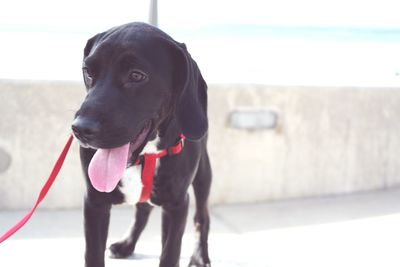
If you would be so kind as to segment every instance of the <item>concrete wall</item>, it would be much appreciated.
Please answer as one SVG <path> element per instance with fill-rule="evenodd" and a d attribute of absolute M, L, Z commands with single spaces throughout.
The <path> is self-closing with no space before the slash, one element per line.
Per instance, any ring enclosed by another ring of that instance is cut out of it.
<path fill-rule="evenodd" d="M 70 126 L 74 113 L 79 106 L 79 101 L 84 95 L 84 89 L 76 83 L 9 81 L 0 81 L 0 97 L 1 101 L 0 110 L 1 117 L 0 126 L 0 148 L 11 156 L 11 162 L 7 170 L 0 172 L 0 209 L 27 208 L 32 206 L 40 190 L 47 178 L 70 133 Z M 78 153 L 78 145 L 74 143 L 58 178 L 42 206 L 51 208 L 58 207 L 72 207 L 81 205 L 83 192 L 83 182 Z"/>
<path fill-rule="evenodd" d="M 210 129 L 209 149 L 214 171 L 214 181 L 211 199 L 212 204 L 223 203 L 259 201 L 309 196 L 336 194 L 390 187 L 400 184 L 400 157 L 396 154 L 400 149 L 400 123 L 398 117 L 400 113 L 400 88 L 323 88 L 238 85 L 211 85 L 209 89 L 209 107 Z M 84 89 L 80 83 L 54 82 L 0 81 L 0 96 L 2 100 L 0 107 L 0 209 L 27 208 L 32 205 L 68 136 L 73 115 L 84 95 Z M 83 193 L 83 183 L 78 154 L 78 146 L 75 142 L 59 177 L 42 206 L 49 208 L 81 206 Z M 229 113 L 243 107 L 270 109 L 278 114 L 277 127 L 269 130 L 243 130 L 230 127 L 228 120 Z"/>
<path fill-rule="evenodd" d="M 218 203 L 225 202 L 257 201 L 345 193 L 389 187 L 400 184 L 400 158 L 398 154 L 400 147 L 400 89 L 376 88 L 310 88 L 255 86 L 233 86 L 211 87 L 210 93 L 211 141 L 210 150 L 215 171 L 214 195 L 213 200 Z M 275 129 L 262 131 L 244 131 L 227 127 L 227 113 L 240 106 L 262 107 L 276 111 L 278 115 L 278 124 Z"/>

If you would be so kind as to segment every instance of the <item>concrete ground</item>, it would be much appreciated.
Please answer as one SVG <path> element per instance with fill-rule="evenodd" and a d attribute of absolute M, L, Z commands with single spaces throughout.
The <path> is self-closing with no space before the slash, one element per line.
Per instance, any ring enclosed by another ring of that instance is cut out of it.
<path fill-rule="evenodd" d="M 211 210 L 212 216 L 212 225 L 209 244 L 213 267 L 359 267 L 400 267 L 399 249 L 400 245 L 400 188 L 389 190 L 342 196 L 252 204 L 214 206 Z M 83 254 L 84 244 L 82 230 L 82 216 L 80 210 L 55 210 L 53 211 L 38 211 L 24 228 L 9 240 L 0 245 L 0 267 L 26 266 L 69 266 L 83 266 Z M 160 249 L 160 209 L 155 209 L 151 217 L 149 224 L 137 246 L 135 255 L 126 260 L 106 259 L 107 267 L 142 266 L 158 266 L 158 257 Z M 133 209 L 126 207 L 113 208 L 109 242 L 113 242 L 123 235 L 132 218 Z M 184 239 L 180 266 L 187 266 L 193 245 L 193 225 L 190 219 Z M 3 233 L 25 213 L 21 211 L 0 211 L 0 232 Z"/>

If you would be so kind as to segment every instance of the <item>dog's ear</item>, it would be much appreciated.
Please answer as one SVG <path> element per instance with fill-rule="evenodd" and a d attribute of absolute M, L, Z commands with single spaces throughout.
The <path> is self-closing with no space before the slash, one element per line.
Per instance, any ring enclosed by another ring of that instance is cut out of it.
<path fill-rule="evenodd" d="M 84 49 L 84 58 L 86 58 L 90 53 L 95 44 L 104 36 L 106 32 L 102 32 L 104 33 L 100 33 L 94 36 L 88 40 Z"/>
<path fill-rule="evenodd" d="M 178 99 L 176 106 L 176 115 L 182 131 L 188 140 L 199 140 L 206 134 L 208 129 L 207 108 L 207 86 L 195 61 L 191 57 L 184 44 L 175 42 L 175 47 L 178 52 L 174 61 L 176 65 L 175 67 L 174 84 Z"/>

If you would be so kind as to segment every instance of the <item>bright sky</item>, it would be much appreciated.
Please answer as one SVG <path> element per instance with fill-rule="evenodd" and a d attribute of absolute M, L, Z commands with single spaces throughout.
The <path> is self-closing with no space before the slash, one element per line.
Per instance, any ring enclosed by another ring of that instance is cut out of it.
<path fill-rule="evenodd" d="M 272 40 L 265 38 L 261 40 L 247 39 L 234 31 L 230 33 L 230 39 L 218 38 L 204 38 L 196 28 L 221 24 L 247 24 L 281 26 L 307 26 L 367 28 L 400 28 L 400 0 L 240 0 L 158 0 L 159 12 L 159 26 L 179 41 L 188 43 L 191 53 L 202 68 L 203 74 L 209 82 L 251 82 L 255 83 L 336 84 L 400 85 L 400 55 L 398 51 L 398 43 L 378 44 L 360 43 L 350 44 L 308 40 L 286 41 Z M 0 49 L 0 78 L 33 79 L 81 80 L 80 63 L 82 59 L 82 51 L 87 39 L 97 33 L 127 22 L 148 20 L 150 0 L 70 0 L 66 1 L 42 0 L 3 0 L 0 11 L 0 36 L 2 49 Z"/>
<path fill-rule="evenodd" d="M 298 25 L 347 26 L 376 27 L 400 27 L 400 16 L 397 14 L 400 7 L 400 1 L 396 0 L 333 0 L 329 1 L 319 0 L 244 0 L 240 1 L 230 0 L 221 0 L 215 1 L 211 0 L 201 1 L 196 1 L 160 0 L 161 19 L 161 23 L 168 25 L 179 27 L 186 22 L 197 24 L 241 23 L 258 24 Z M 187 10 L 190 12 L 178 12 L 182 10 Z"/>
<path fill-rule="evenodd" d="M 333 0 L 329 1 L 319 0 L 214 0 L 159 0 L 159 19 L 161 27 L 176 28 L 225 23 L 291 25 L 353 26 L 358 27 L 400 27 L 400 1 L 396 0 Z M 0 24 L 39 25 L 50 25 L 69 27 L 82 27 L 86 28 L 107 25 L 113 25 L 134 20 L 147 20 L 149 0 L 118 0 L 114 1 L 92 0 L 73 0 L 65 1 L 43 0 L 7 0 L 2 2 L 2 7 L 0 13 Z"/>

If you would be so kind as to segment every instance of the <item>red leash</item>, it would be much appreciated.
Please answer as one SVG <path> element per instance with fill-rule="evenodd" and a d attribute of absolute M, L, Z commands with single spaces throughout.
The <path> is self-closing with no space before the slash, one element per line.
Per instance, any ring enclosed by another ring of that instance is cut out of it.
<path fill-rule="evenodd" d="M 145 202 L 150 199 L 157 158 L 158 159 L 168 155 L 175 155 L 180 154 L 182 150 L 184 145 L 185 136 L 181 135 L 180 139 L 177 144 L 162 151 L 157 153 L 144 153 L 144 160 L 141 179 L 142 179 L 143 186 L 139 202 Z M 31 210 L 15 225 L 2 236 L 0 238 L 0 243 L 6 240 L 10 237 L 26 224 L 47 194 L 52 185 L 56 178 L 61 168 L 69 150 L 73 139 L 73 135 L 71 134 L 59 157 L 54 166 L 52 171 L 43 187 L 35 204 Z M 141 164 L 138 160 L 135 165 Z"/>
<path fill-rule="evenodd" d="M 39 205 L 45 197 L 56 178 L 62 166 L 67 154 L 69 150 L 73 139 L 73 135 L 71 134 L 63 150 L 55 164 L 52 171 L 47 180 L 41 191 L 35 204 L 31 210 L 14 226 L 9 230 L 2 236 L 0 238 L 0 243 L 6 240 L 16 232 L 27 223 L 27 222 L 31 217 Z"/>

